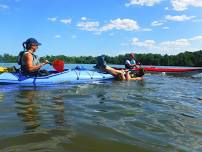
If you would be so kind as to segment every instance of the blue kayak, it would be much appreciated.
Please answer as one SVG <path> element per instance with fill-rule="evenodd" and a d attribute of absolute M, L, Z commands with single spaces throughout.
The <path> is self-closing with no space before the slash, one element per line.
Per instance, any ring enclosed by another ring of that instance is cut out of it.
<path fill-rule="evenodd" d="M 96 71 L 90 70 L 83 70 L 75 69 L 71 69 L 69 70 L 65 70 L 67 71 L 56 73 L 58 72 L 52 72 L 52 74 L 45 76 L 32 77 L 28 77 L 24 76 L 19 73 L 15 72 L 11 73 L 7 72 L 0 74 L 0 84 L 16 84 L 28 86 L 35 86 L 48 85 L 52 85 L 62 83 L 83 83 L 96 81 L 100 81 L 112 79 L 115 78 L 110 74 L 104 73 Z"/>

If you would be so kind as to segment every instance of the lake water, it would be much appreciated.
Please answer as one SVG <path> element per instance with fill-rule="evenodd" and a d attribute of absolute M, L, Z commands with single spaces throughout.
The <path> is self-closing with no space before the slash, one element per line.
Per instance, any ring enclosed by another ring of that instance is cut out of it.
<path fill-rule="evenodd" d="M 157 75 L 146 75 L 143 81 L 109 81 L 102 83 L 72 85 L 64 84 L 52 87 L 25 87 L 0 85 L 0 152 L 113 152 L 111 151 L 120 152 L 202 152 L 202 77 L 176 77 Z M 72 67 L 76 65 L 66 65 L 66 68 Z"/>

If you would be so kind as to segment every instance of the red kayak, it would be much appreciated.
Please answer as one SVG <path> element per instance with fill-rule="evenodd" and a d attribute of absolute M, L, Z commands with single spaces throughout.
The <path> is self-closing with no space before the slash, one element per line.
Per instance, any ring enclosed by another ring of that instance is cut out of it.
<path fill-rule="evenodd" d="M 202 68 L 190 68 L 174 67 L 176 68 L 172 67 L 161 67 L 147 66 L 143 66 L 145 73 L 159 73 L 171 75 L 187 76 L 191 76 L 193 75 L 202 73 Z M 136 70 L 138 70 L 138 68 L 133 69 Z"/>
<path fill-rule="evenodd" d="M 197 68 L 193 68 L 189 67 L 191 68 L 179 67 L 162 67 L 146 66 L 140 66 L 144 69 L 145 73 L 158 74 L 178 76 L 191 76 L 202 73 L 202 67 Z M 135 68 L 132 70 L 137 71 L 139 70 L 139 68 Z M 123 68 L 118 68 L 114 67 L 117 69 L 121 69 Z"/>

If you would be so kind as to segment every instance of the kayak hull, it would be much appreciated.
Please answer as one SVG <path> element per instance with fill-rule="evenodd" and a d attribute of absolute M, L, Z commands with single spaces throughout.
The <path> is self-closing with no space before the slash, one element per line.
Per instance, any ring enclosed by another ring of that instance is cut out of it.
<path fill-rule="evenodd" d="M 62 83 L 81 83 L 97 81 L 101 81 L 111 79 L 113 79 L 113 76 L 110 74 L 106 74 L 95 71 L 87 70 L 68 70 L 63 72 L 57 73 L 53 73 L 47 76 L 33 77 L 27 77 L 23 76 L 18 73 L 11 73 L 7 72 L 0 74 L 0 84 L 16 84 L 29 86 L 48 85 L 52 85 Z"/>

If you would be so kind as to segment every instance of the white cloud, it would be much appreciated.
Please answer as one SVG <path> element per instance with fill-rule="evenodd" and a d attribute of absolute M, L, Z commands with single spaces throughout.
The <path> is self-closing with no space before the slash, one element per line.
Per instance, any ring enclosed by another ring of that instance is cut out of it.
<path fill-rule="evenodd" d="M 136 37 L 132 39 L 131 44 L 134 45 L 139 45 L 139 41 L 140 42 L 138 38 L 136 38 Z"/>
<path fill-rule="evenodd" d="M 117 18 L 119 19 L 112 20 L 107 24 L 103 26 L 100 26 L 99 22 L 90 22 L 88 21 L 84 22 L 80 22 L 76 25 L 82 30 L 91 31 L 97 32 L 94 34 L 98 34 L 98 35 L 102 33 L 103 32 L 109 31 L 112 30 L 119 30 L 134 31 L 138 31 L 140 28 L 136 21 L 135 20 L 127 19 L 123 19 Z"/>
<path fill-rule="evenodd" d="M 60 22 L 65 24 L 69 24 L 73 21 L 70 19 L 61 19 Z"/>
<path fill-rule="evenodd" d="M 129 6 L 135 5 L 146 6 L 154 6 L 154 5 L 159 3 L 163 0 L 129 0 L 129 2 L 124 5 L 128 7 Z"/>
<path fill-rule="evenodd" d="M 154 40 L 146 40 L 142 42 L 138 40 L 140 39 L 137 38 L 133 38 L 131 42 L 131 44 L 139 47 L 151 48 L 149 49 L 153 48 L 154 48 L 154 47 L 156 43 Z"/>
<path fill-rule="evenodd" d="M 198 35 L 200 36 L 195 36 L 195 37 L 188 39 L 192 41 L 197 41 L 202 42 L 202 36 Z"/>
<path fill-rule="evenodd" d="M 9 8 L 9 6 L 8 5 L 0 4 L 0 10 L 4 10 Z"/>
<path fill-rule="evenodd" d="M 169 7 L 166 7 L 163 9 L 168 10 L 169 10 Z"/>
<path fill-rule="evenodd" d="M 58 21 L 57 20 L 57 18 L 55 17 L 51 17 L 47 19 L 52 22 Z"/>
<path fill-rule="evenodd" d="M 68 24 L 69 24 L 73 21 L 70 19 L 61 19 L 59 20 L 61 23 Z M 56 22 L 58 19 L 55 17 L 50 17 L 49 16 L 48 21 L 52 22 Z"/>
<path fill-rule="evenodd" d="M 161 42 L 159 45 L 163 48 L 182 48 L 186 47 L 190 45 L 190 43 L 188 39 L 180 39 L 173 41 L 169 41 Z"/>
<path fill-rule="evenodd" d="M 81 20 L 86 21 L 88 19 L 85 17 L 81 17 Z"/>
<path fill-rule="evenodd" d="M 150 28 L 142 28 L 141 31 L 145 32 L 149 32 L 153 30 Z"/>
<path fill-rule="evenodd" d="M 164 24 L 163 21 L 153 21 L 151 24 L 151 26 L 155 27 L 156 26 L 160 26 Z"/>
<path fill-rule="evenodd" d="M 80 22 L 77 24 L 77 28 L 78 26 L 81 30 L 90 31 L 97 31 L 99 26 L 99 22 L 95 21 L 97 22 Z"/>
<path fill-rule="evenodd" d="M 135 20 L 129 19 L 123 19 L 117 18 L 119 19 L 111 20 L 110 23 L 100 28 L 101 33 L 102 32 L 114 29 L 119 30 L 134 31 L 140 30 L 139 29 L 140 27 L 139 26 Z"/>
<path fill-rule="evenodd" d="M 53 37 L 57 39 L 61 38 L 61 35 L 56 35 Z"/>
<path fill-rule="evenodd" d="M 109 33 L 109 36 L 114 36 L 114 33 Z"/>
<path fill-rule="evenodd" d="M 127 43 L 121 43 L 120 46 L 125 46 L 123 47 L 128 46 L 130 45 Z"/>
<path fill-rule="evenodd" d="M 187 15 L 176 16 L 166 15 L 165 18 L 166 20 L 171 21 L 181 22 L 193 19 L 194 18 L 196 17 L 194 16 L 185 16 Z"/>
<path fill-rule="evenodd" d="M 156 43 L 154 40 L 146 40 L 144 41 L 145 47 L 154 48 L 154 47 Z"/>
<path fill-rule="evenodd" d="M 76 39 L 77 37 L 77 35 L 72 35 L 72 39 Z"/>
<path fill-rule="evenodd" d="M 194 19 L 193 22 L 198 23 L 202 22 L 202 19 Z"/>
<path fill-rule="evenodd" d="M 196 7 L 202 7 L 202 0 L 171 0 L 172 5 L 174 10 L 179 11 L 184 11 L 184 10 L 188 9 L 189 6 Z"/>
<path fill-rule="evenodd" d="M 186 39 L 184 38 L 183 38 L 172 41 L 163 41 L 158 43 L 154 40 L 149 40 L 141 41 L 137 38 L 133 38 L 131 42 L 131 45 L 135 46 L 139 49 L 143 50 L 152 51 L 152 53 L 170 54 L 176 54 L 182 51 L 184 52 L 185 50 L 188 51 L 192 51 L 194 47 L 197 50 L 201 49 L 202 45 L 200 45 L 202 41 L 202 35 L 199 35 L 191 38 Z M 196 45 L 198 45 L 198 49 L 197 47 Z"/>
<path fill-rule="evenodd" d="M 167 30 L 171 28 L 168 27 L 163 27 L 163 29 Z"/>

